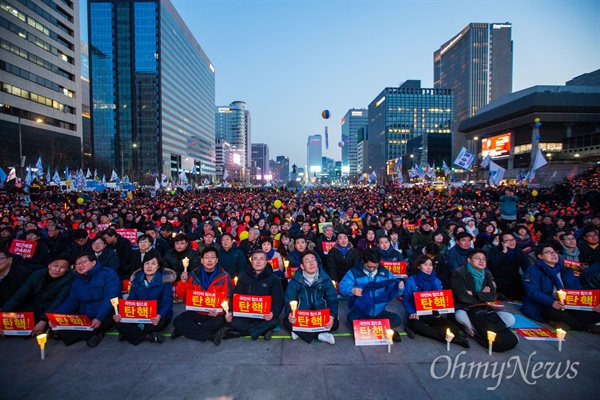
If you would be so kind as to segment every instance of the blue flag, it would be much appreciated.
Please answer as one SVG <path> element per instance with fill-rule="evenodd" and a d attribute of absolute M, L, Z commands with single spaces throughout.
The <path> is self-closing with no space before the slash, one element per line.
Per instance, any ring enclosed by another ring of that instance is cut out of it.
<path fill-rule="evenodd" d="M 2 168 L 0 168 L 0 187 L 4 187 L 4 183 L 7 178 L 7 174 L 4 172 Z"/>

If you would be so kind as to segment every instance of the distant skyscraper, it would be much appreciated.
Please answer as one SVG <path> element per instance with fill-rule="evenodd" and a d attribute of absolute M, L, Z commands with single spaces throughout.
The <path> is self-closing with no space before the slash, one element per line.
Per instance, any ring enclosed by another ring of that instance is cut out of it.
<path fill-rule="evenodd" d="M 252 143 L 251 147 L 252 149 L 252 158 L 253 168 L 256 168 L 256 173 L 257 177 L 259 174 L 263 177 L 260 179 L 265 179 L 264 176 L 266 175 L 270 175 L 269 164 L 269 148 L 267 144 L 261 143 Z"/>
<path fill-rule="evenodd" d="M 281 155 L 276 157 L 276 160 L 279 164 L 281 180 L 286 183 L 290 180 L 290 167 L 289 158 L 286 156 Z"/>
<path fill-rule="evenodd" d="M 441 89 L 421 88 L 419 80 L 409 80 L 397 88 L 387 87 L 370 103 L 368 111 L 369 118 L 368 131 L 368 167 L 376 171 L 377 175 L 383 175 L 387 173 L 385 166 L 387 161 L 392 160 L 407 154 L 407 144 L 412 139 L 421 138 L 421 149 L 418 149 L 422 165 L 428 162 L 441 166 L 443 158 L 447 163 L 451 161 L 453 103 L 452 89 Z"/>
<path fill-rule="evenodd" d="M 242 101 L 234 101 L 228 106 L 217 106 L 215 116 L 216 139 L 223 138 L 231 145 L 231 150 L 234 155 L 234 163 L 240 166 L 241 179 L 245 180 L 249 178 L 250 168 L 252 167 L 251 146 L 251 121 L 250 112 L 245 109 L 246 103 Z"/>
<path fill-rule="evenodd" d="M 307 147 L 307 169 L 308 167 L 307 175 L 311 178 L 319 174 L 322 170 L 322 136 L 319 134 L 308 136 Z"/>
<path fill-rule="evenodd" d="M 342 119 L 341 122 L 341 132 L 344 145 L 341 149 L 342 155 L 342 175 L 354 175 L 359 172 L 358 169 L 357 142 L 358 144 L 357 132 L 359 128 L 368 126 L 368 109 L 350 109 Z"/>
<path fill-rule="evenodd" d="M 512 72 L 513 50 L 510 23 L 471 23 L 460 32 L 440 47 L 434 54 L 434 89 L 452 89 L 455 97 L 454 101 L 455 107 L 454 125 L 453 156 L 457 155 L 461 147 L 466 145 L 466 140 L 462 134 L 457 134 L 462 121 L 474 115 L 477 110 L 495 99 L 512 92 Z"/>
<path fill-rule="evenodd" d="M 113 167 L 122 174 L 138 173 L 147 174 L 159 171 L 170 177 L 176 177 L 181 171 L 215 175 L 215 145 L 214 126 L 215 78 L 214 67 L 169 0 L 132 0 L 128 1 L 106 0 L 89 0 L 89 29 L 92 111 L 92 128 L 94 155 L 98 169 L 108 174 Z"/>

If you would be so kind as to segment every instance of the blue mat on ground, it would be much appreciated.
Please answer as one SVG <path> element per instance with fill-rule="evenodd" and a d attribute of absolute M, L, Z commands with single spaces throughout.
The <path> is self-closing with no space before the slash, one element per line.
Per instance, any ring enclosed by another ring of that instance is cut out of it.
<path fill-rule="evenodd" d="M 525 317 L 521 315 L 517 314 L 513 314 L 514 317 L 516 322 L 515 323 L 511 328 L 512 329 L 517 329 L 536 328 L 540 328 L 541 326 Z"/>

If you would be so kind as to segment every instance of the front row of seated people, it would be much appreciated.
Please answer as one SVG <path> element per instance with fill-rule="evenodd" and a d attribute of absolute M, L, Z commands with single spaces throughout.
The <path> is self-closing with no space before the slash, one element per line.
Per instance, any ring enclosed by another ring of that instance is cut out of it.
<path fill-rule="evenodd" d="M 339 328 L 337 292 L 332 280 L 320 265 L 317 253 L 308 250 L 299 254 L 300 269 L 291 279 L 284 294 L 281 281 L 274 273 L 263 250 L 255 250 L 252 255 L 251 268 L 241 274 L 235 288 L 231 277 L 219 264 L 219 251 L 212 246 L 201 251 L 199 267 L 182 272 L 175 291 L 178 298 L 185 298 L 187 290 L 200 290 L 218 293 L 220 298 L 232 299 L 234 294 L 271 296 L 271 312 L 260 319 L 241 317 L 222 312 L 184 311 L 173 320 L 173 339 L 181 336 L 200 341 L 212 340 L 218 346 L 222 340 L 248 335 L 254 340 L 260 337 L 270 341 L 273 332 L 279 325 L 279 314 L 284 310 L 283 325 L 296 341 L 297 337 L 310 344 L 315 338 L 334 345 L 333 331 Z M 100 264 L 92 254 L 82 254 L 75 260 L 75 271 L 70 271 L 67 259 L 59 257 L 53 259 L 45 269 L 34 272 L 2 306 L 2 311 L 33 311 L 36 324 L 31 335 L 42 333 L 48 325 L 46 313 L 86 315 L 92 323 L 92 331 L 56 331 L 67 346 L 84 339 L 90 347 L 98 346 L 108 329 L 115 327 L 120 339 L 136 345 L 144 341 L 162 342 L 162 333 L 173 318 L 173 297 L 172 284 L 176 279 L 176 272 L 164 266 L 160 253 L 152 249 L 144 254 L 142 266 L 132 274 L 129 300 L 157 300 L 157 316 L 148 324 L 122 323 L 120 315 L 115 314 L 110 299 L 121 296 L 120 279 L 114 270 Z M 444 343 L 448 328 L 454 335 L 453 343 L 468 348 L 469 341 L 459 334 L 461 330 L 470 336 L 477 335 L 466 311 L 469 307 L 495 301 L 498 296 L 492 274 L 486 268 L 486 255 L 482 249 L 473 249 L 467 255 L 467 264 L 452 272 L 452 286 L 456 311 L 453 319 L 438 315 L 422 316 L 417 314 L 413 293 L 443 289 L 435 274 L 431 259 L 423 254 L 414 261 L 412 275 L 405 282 L 397 279 L 381 263 L 381 254 L 375 249 L 366 249 L 357 264 L 346 273 L 339 284 L 339 295 L 348 298 L 347 324 L 362 319 L 388 319 L 392 328 L 402 325 L 402 316 L 386 310 L 387 303 L 400 296 L 406 313 L 405 328 L 411 337 L 415 333 Z M 550 245 L 542 244 L 535 249 L 536 263 L 525 271 L 523 279 L 525 291 L 521 312 L 534 320 L 547 323 L 554 327 L 600 333 L 600 306 L 588 311 L 567 310 L 556 294 L 559 289 L 583 289 L 572 270 L 561 264 L 558 255 Z M 325 324 L 325 332 L 298 332 L 291 330 L 296 318 L 290 307 L 291 300 L 298 301 L 298 310 L 312 310 L 329 309 L 330 319 Z M 8 281 L 11 268 L 17 272 L 19 265 L 12 265 L 12 254 L 1 251 L 0 275 Z M 514 315 L 499 310 L 498 314 L 508 328 L 515 323 Z M 396 330 L 392 339 L 400 342 L 400 336 Z"/>

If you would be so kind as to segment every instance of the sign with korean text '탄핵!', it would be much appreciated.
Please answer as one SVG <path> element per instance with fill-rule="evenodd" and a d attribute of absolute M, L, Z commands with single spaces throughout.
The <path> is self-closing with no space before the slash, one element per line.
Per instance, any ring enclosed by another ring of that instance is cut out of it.
<path fill-rule="evenodd" d="M 47 313 L 47 315 L 49 322 L 52 327 L 53 331 L 64 330 L 92 331 L 93 331 L 92 325 L 90 320 L 86 315 L 64 314 L 57 314 Z"/>
<path fill-rule="evenodd" d="M 134 323 L 151 324 L 151 318 L 155 318 L 157 314 L 157 300 L 121 300 L 119 303 L 119 314 L 121 317 L 121 322 L 126 323 Z"/>
<path fill-rule="evenodd" d="M 330 319 L 330 309 L 324 309 L 322 310 L 297 310 L 295 311 L 297 321 L 292 327 L 292 331 L 309 332 L 320 332 L 329 331 L 323 326 L 328 323 Z"/>
<path fill-rule="evenodd" d="M 390 324 L 389 319 L 374 319 L 372 320 L 354 320 L 353 325 L 355 344 L 357 346 L 382 345 L 387 345 L 388 341 L 385 330 L 390 329 Z"/>
<path fill-rule="evenodd" d="M 387 269 L 397 278 L 407 278 L 408 276 L 406 272 L 407 264 L 405 261 L 381 261 L 381 264 Z"/>
<path fill-rule="evenodd" d="M 211 312 L 211 311 L 219 313 L 223 311 L 221 304 L 224 299 L 219 295 L 217 293 L 204 291 L 188 290 L 186 294 L 186 310 L 189 310 L 205 312 Z"/>
<path fill-rule="evenodd" d="M 14 239 L 11 244 L 9 251 L 10 253 L 19 255 L 25 259 L 32 258 L 36 248 L 37 242 L 33 241 L 22 240 Z"/>
<path fill-rule="evenodd" d="M 0 324 L 0 329 L 3 330 L 5 336 L 29 336 L 35 325 L 34 316 L 33 312 L 7 312 L 1 313 Z"/>
<path fill-rule="evenodd" d="M 450 313 L 455 313 L 453 297 L 451 290 L 442 290 L 440 291 L 427 291 L 414 293 L 415 304 L 418 315 L 432 315 L 434 310 L 441 314 Z"/>
<path fill-rule="evenodd" d="M 562 289 L 566 294 L 564 303 L 565 305 L 565 309 L 581 310 L 588 311 L 592 311 L 594 307 L 598 306 L 600 301 L 600 289 L 592 290 L 580 290 Z"/>
<path fill-rule="evenodd" d="M 234 294 L 233 299 L 233 316 L 236 316 L 252 318 L 263 319 L 263 317 L 271 312 L 271 296 L 258 296 Z"/>

